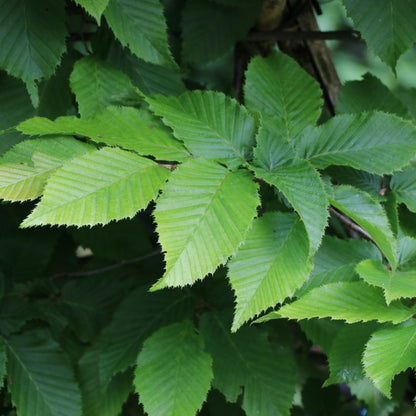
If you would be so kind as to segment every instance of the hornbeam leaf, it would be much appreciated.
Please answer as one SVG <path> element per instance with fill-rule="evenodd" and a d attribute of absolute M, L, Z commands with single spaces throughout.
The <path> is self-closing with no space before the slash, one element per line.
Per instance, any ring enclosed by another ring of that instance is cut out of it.
<path fill-rule="evenodd" d="M 391 384 L 395 376 L 408 368 L 416 368 L 416 325 L 413 320 L 412 324 L 398 326 L 391 328 L 380 330 L 374 333 L 368 342 L 363 357 L 363 362 L 365 373 L 384 394 L 391 399 Z"/>
<path fill-rule="evenodd" d="M 211 380 L 213 376 L 212 369 L 212 358 L 204 351 L 203 340 L 196 332 L 191 321 L 183 321 L 160 329 L 144 342 L 143 348 L 138 357 L 135 373 L 134 385 L 146 412 L 151 416 L 194 416 L 205 400 L 210 387 Z"/>
<path fill-rule="evenodd" d="M 368 415 L 387 416 L 392 414 L 395 408 L 399 406 L 402 400 L 400 396 L 391 400 L 384 396 L 384 394 L 379 391 L 368 377 L 364 377 L 360 380 L 348 383 L 348 386 L 352 394 L 360 400 L 365 402 L 365 407 L 368 411 Z"/>
<path fill-rule="evenodd" d="M 380 204 L 375 201 L 366 193 L 351 186 L 343 185 L 332 187 L 333 191 L 329 198 L 331 203 L 335 208 L 344 213 L 362 227 L 371 237 L 386 257 L 393 269 L 396 265 L 396 260 L 397 242 L 392 233 L 387 216 Z"/>
<path fill-rule="evenodd" d="M 254 25 L 261 8 L 261 2 L 257 0 L 245 2 L 239 2 L 238 7 L 221 7 L 212 2 L 208 2 L 204 0 L 193 0 L 186 3 L 183 9 L 182 18 L 183 59 L 187 62 L 192 62 L 200 65 L 210 61 L 216 60 L 234 47 L 237 42 L 245 38 L 249 31 Z"/>
<path fill-rule="evenodd" d="M 392 190 L 395 194 L 398 202 L 405 204 L 409 210 L 416 213 L 416 165 L 411 166 L 406 168 L 402 171 L 394 174 L 390 182 L 390 186 Z"/>
<path fill-rule="evenodd" d="M 204 278 L 209 273 L 213 273 L 219 265 L 224 264 L 228 258 L 234 254 L 243 241 L 256 213 L 256 209 L 259 204 L 258 187 L 253 181 L 250 173 L 244 170 L 230 171 L 215 162 L 203 159 L 191 159 L 180 166 L 174 171 L 157 204 L 155 211 L 155 218 L 162 248 L 165 252 L 166 270 L 163 278 L 154 285 L 153 290 L 169 286 L 183 286 Z"/>
<path fill-rule="evenodd" d="M 0 339 L 0 380 L 2 380 L 3 382 L 5 375 L 6 377 L 7 371 L 6 367 L 7 361 L 6 346 L 2 339 Z"/>
<path fill-rule="evenodd" d="M 380 58 L 394 69 L 398 59 L 405 51 L 411 47 L 416 40 L 416 29 L 414 23 L 414 19 L 416 16 L 416 3 L 412 0 L 368 0 L 364 2 L 357 0 L 342 0 L 345 6 L 348 14 L 354 22 L 355 26 L 362 34 L 368 45 Z"/>
<path fill-rule="evenodd" d="M 361 113 L 365 111 L 378 110 L 388 113 L 392 113 L 405 118 L 411 117 L 407 108 L 378 78 L 367 72 L 361 81 L 350 81 L 344 84 L 341 88 L 336 107 L 337 114 L 342 113 Z"/>
<path fill-rule="evenodd" d="M 101 16 L 108 4 L 109 0 L 75 0 L 76 2 L 77 3 L 81 5 L 87 12 L 97 20 L 98 24 L 100 23 Z"/>
<path fill-rule="evenodd" d="M 131 98 L 141 99 L 141 92 L 134 86 L 129 78 L 123 72 L 107 63 L 96 58 L 97 57 L 87 56 L 75 62 L 74 68 L 70 76 L 70 81 L 71 89 L 75 95 L 78 105 L 78 109 L 81 117 L 89 117 L 110 105 L 120 103 Z"/>
<path fill-rule="evenodd" d="M 297 159 L 293 149 L 285 137 L 281 136 L 272 119 L 263 116 L 261 127 L 256 137 L 257 145 L 254 150 L 254 156 L 253 165 L 258 166 L 254 168 L 256 176 L 277 187 L 292 205 L 302 219 L 309 235 L 311 253 L 314 253 L 319 246 L 327 223 L 328 213 L 328 201 L 324 185 L 318 172 L 306 161 Z"/>
<path fill-rule="evenodd" d="M 299 142 L 297 150 L 299 156 L 308 160 L 318 168 L 325 168 L 331 165 L 344 165 L 380 175 L 390 173 L 403 167 L 413 158 L 416 152 L 416 128 L 410 121 L 406 121 L 392 114 L 377 112 L 369 112 L 355 115 L 345 114 L 334 117 L 319 127 L 307 130 Z"/>
<path fill-rule="evenodd" d="M 362 279 L 366 281 L 368 284 L 383 288 L 387 303 L 389 303 L 393 300 L 403 298 L 407 298 L 416 297 L 416 270 L 404 271 L 398 271 L 388 270 L 387 267 L 380 262 L 376 262 L 371 260 L 365 260 L 357 265 L 356 269 Z"/>
<path fill-rule="evenodd" d="M 10 201 L 19 201 L 35 199 L 41 195 L 47 179 L 55 170 L 63 165 L 66 161 L 95 149 L 94 147 L 69 137 L 51 137 L 46 139 L 27 140 L 20 143 L 4 154 L 0 159 L 0 198 Z"/>
<path fill-rule="evenodd" d="M 232 330 L 236 331 L 244 322 L 265 310 L 283 301 L 287 296 L 292 296 L 294 292 L 307 278 L 311 268 L 311 264 L 308 260 L 309 254 L 308 240 L 305 228 L 296 215 L 285 213 L 267 213 L 261 218 L 254 220 L 253 227 L 249 232 L 244 244 L 228 264 L 229 268 L 228 277 L 236 296 L 236 307 Z"/>
<path fill-rule="evenodd" d="M 292 205 L 301 218 L 308 233 L 310 248 L 310 253 L 313 254 L 318 249 L 327 224 L 328 212 L 328 200 L 324 186 L 319 174 L 307 161 L 301 160 L 295 160 L 293 163 L 281 166 L 275 169 L 271 172 L 264 171 L 263 169 L 255 169 L 256 176 L 277 187 Z"/>
<path fill-rule="evenodd" d="M 213 366 L 214 374 L 213 387 L 221 391 L 229 402 L 236 402 L 241 399 L 243 409 L 248 416 L 274 416 L 278 415 L 289 416 L 297 383 L 295 370 L 296 366 L 292 351 L 279 345 L 271 344 L 268 340 L 265 333 L 260 332 L 257 328 L 244 326 L 235 334 L 230 333 L 228 321 L 211 312 L 203 315 L 200 322 L 200 329 L 205 341 L 206 347 L 213 359 Z"/>
<path fill-rule="evenodd" d="M 184 142 L 188 149 L 196 156 L 223 161 L 232 166 L 237 166 L 246 162 L 251 155 L 251 149 L 254 144 L 254 138 L 256 130 L 256 124 L 254 119 L 245 108 L 239 105 L 237 101 L 218 92 L 210 91 L 191 91 L 183 94 L 178 97 L 172 97 L 158 96 L 147 99 L 151 108 L 156 114 L 162 117 L 164 122 L 173 129 L 176 136 Z"/>
<path fill-rule="evenodd" d="M 89 118 L 60 117 L 53 121 L 40 117 L 35 117 L 19 124 L 17 129 L 26 134 L 35 135 L 64 134 L 85 136 L 98 143 L 104 143 L 111 146 L 116 145 L 137 152 L 142 155 L 151 155 L 160 160 L 182 161 L 190 156 L 183 144 L 176 140 L 162 122 L 146 110 L 129 107 L 108 107 Z"/>
<path fill-rule="evenodd" d="M 361 239 L 340 239 L 326 234 L 319 249 L 313 258 L 314 267 L 308 280 L 300 289 L 296 291 L 295 296 L 299 297 L 308 291 L 321 285 L 343 281 L 351 281 L 359 279 L 354 267 L 361 261 L 368 258 L 376 260 L 381 260 L 381 256 L 379 250 L 371 242 Z"/>
<path fill-rule="evenodd" d="M 117 309 L 110 323 L 103 331 L 103 338 L 106 342 L 99 354 L 99 373 L 101 385 L 107 387 L 113 376 L 134 365 L 141 346 L 145 339 L 161 326 L 191 317 L 194 310 L 194 305 L 189 294 L 173 290 L 150 293 L 147 286 L 137 289 L 124 298 Z"/>
<path fill-rule="evenodd" d="M 289 141 L 296 138 L 307 126 L 315 125 L 321 112 L 322 101 L 321 97 L 322 93 L 318 83 L 308 74 L 290 57 L 282 53 L 273 52 L 268 58 L 256 57 L 252 59 L 246 72 L 246 81 L 244 89 L 245 102 L 247 107 L 252 110 L 256 110 L 273 117 L 276 128 L 276 134 L 284 137 Z"/>
<path fill-rule="evenodd" d="M 399 302 L 393 302 L 387 306 L 381 289 L 369 285 L 363 282 L 358 281 L 356 282 L 341 282 L 328 284 L 314 289 L 304 295 L 297 300 L 290 304 L 285 305 L 276 313 L 281 316 L 292 319 L 308 319 L 316 317 L 322 318 L 329 317 L 333 319 L 345 320 L 348 324 L 363 321 L 371 321 L 400 323 L 412 317 L 412 311 Z"/>
<path fill-rule="evenodd" d="M 169 50 L 166 24 L 162 6 L 159 0 L 142 0 L 139 2 L 135 0 L 109 0 L 109 4 L 104 12 L 104 15 L 110 27 L 123 46 L 127 47 L 138 57 L 147 62 L 169 67 L 175 67 L 177 66 L 172 57 Z"/>
<path fill-rule="evenodd" d="M 103 148 L 73 159 L 65 164 L 53 175 L 49 178 L 41 200 L 34 210 L 23 222 L 21 226 L 26 227 L 45 224 L 64 225 L 86 225 L 105 224 L 113 220 L 132 217 L 140 210 L 145 208 L 155 198 L 169 175 L 169 171 L 150 160 L 116 148 Z"/>
<path fill-rule="evenodd" d="M 328 386 L 334 384 L 350 383 L 356 381 L 361 380 L 364 376 L 361 360 L 365 345 L 373 332 L 377 329 L 377 324 L 373 322 L 362 324 L 364 323 L 348 325 L 339 331 L 334 340 L 328 353 L 328 361 L 330 372 L 330 377 L 325 381 L 324 386 Z"/>
<path fill-rule="evenodd" d="M 5 340 L 8 358 L 7 368 L 9 377 L 12 381 L 8 386 L 12 396 L 12 400 L 18 409 L 19 415 L 26 416 L 79 416 L 81 412 L 81 395 L 71 367 L 64 353 L 56 342 L 52 340 L 50 334 L 38 330 L 24 333 Z"/>
<path fill-rule="evenodd" d="M 0 0 L 0 7 L 1 12 L 0 19 L 0 67 L 6 70 L 11 75 L 19 78 L 24 81 L 31 96 L 34 107 L 38 106 L 38 95 L 35 81 L 52 76 L 65 50 L 65 39 L 66 35 L 65 20 L 65 3 L 61 0 L 41 0 L 34 2 L 30 0 L 17 0 L 12 2 L 5 0 Z"/>
<path fill-rule="evenodd" d="M 101 388 L 99 369 L 99 348 L 100 344 L 96 344 L 92 348 L 88 349 L 79 361 L 77 371 L 77 377 L 80 383 L 82 395 L 82 403 L 83 415 L 94 416 L 118 416 L 120 413 L 120 408 L 126 400 L 132 389 L 132 372 L 130 371 L 118 374 L 112 379 L 106 389 Z"/>

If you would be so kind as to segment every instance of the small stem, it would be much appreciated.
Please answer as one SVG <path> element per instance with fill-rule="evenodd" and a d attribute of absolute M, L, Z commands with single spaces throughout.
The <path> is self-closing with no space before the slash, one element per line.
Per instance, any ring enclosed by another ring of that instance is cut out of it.
<path fill-rule="evenodd" d="M 263 32 L 253 32 L 249 34 L 247 40 L 254 41 L 261 41 L 274 40 L 278 41 L 293 40 L 307 40 L 311 41 L 318 40 L 360 40 L 361 36 L 360 32 L 354 30 L 346 31 L 283 31 L 275 30 L 277 31 Z"/>
<path fill-rule="evenodd" d="M 365 238 L 375 245 L 380 252 L 383 258 L 387 260 L 386 256 L 369 233 L 356 223 L 350 218 L 344 214 L 342 213 L 332 206 L 329 206 L 329 210 L 331 214 L 332 214 L 336 217 L 344 224 L 350 229 L 355 231 L 360 234 Z"/>
<path fill-rule="evenodd" d="M 123 267 L 130 264 L 136 263 L 141 261 L 161 254 L 161 250 L 156 250 L 151 252 L 144 255 L 124 260 L 114 264 L 91 270 L 82 272 L 61 272 L 53 275 L 48 279 L 52 280 L 63 277 L 83 277 L 95 275 L 100 274 L 105 272 Z"/>

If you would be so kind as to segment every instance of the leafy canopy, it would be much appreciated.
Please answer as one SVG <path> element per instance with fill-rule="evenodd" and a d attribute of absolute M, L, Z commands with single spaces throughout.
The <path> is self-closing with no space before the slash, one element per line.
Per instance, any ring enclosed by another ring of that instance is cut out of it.
<path fill-rule="evenodd" d="M 371 74 L 342 86 L 335 110 L 324 74 L 313 77 L 310 66 L 319 67 L 311 42 L 279 41 L 279 49 L 270 39 L 276 35 L 310 36 L 292 30 L 293 21 L 315 23 L 308 2 L 300 2 L 299 10 L 281 9 L 286 2 L 276 2 L 269 10 L 262 1 L 212 0 L 80 0 L 0 1 L 0 229 L 0 375 L 7 381 L 0 393 L 1 414 L 9 414 L 14 405 L 21 416 L 110 416 L 133 414 L 155 416 L 357 414 L 357 407 L 382 416 L 406 410 L 405 392 L 411 385 L 408 369 L 416 369 L 415 299 L 416 295 L 416 156 L 415 91 L 391 90 Z M 416 42 L 416 6 L 412 0 L 341 0 L 347 14 L 372 51 L 394 70 L 401 55 Z M 327 367 L 317 360 L 314 344 L 327 356 Z M 353 399 L 332 385 L 348 383 Z M 333 402 L 328 412 L 318 406 Z"/>

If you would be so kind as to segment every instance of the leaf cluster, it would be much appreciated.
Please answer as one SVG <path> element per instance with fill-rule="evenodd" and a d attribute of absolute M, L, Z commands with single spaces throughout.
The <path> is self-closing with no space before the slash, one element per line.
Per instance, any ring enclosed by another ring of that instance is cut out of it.
<path fill-rule="evenodd" d="M 16 406 L 19 416 L 110 416 L 136 414 L 154 416 L 356 414 L 363 406 L 374 414 L 391 414 L 411 394 L 412 376 L 407 370 L 416 368 L 416 166 L 416 125 L 410 107 L 372 75 L 342 87 L 334 117 L 324 115 L 321 85 L 294 60 L 274 47 L 268 57 L 253 56 L 244 71 L 244 103 L 238 101 L 231 82 L 234 44 L 244 40 L 261 12 L 261 2 L 152 0 L 55 0 L 0 2 L 0 137 L 0 304 L 0 375 L 4 380 L 5 412 Z M 398 59 L 416 39 L 413 22 L 416 10 L 411 0 L 383 0 L 382 8 L 373 1 L 343 0 L 344 7 L 370 48 L 394 70 Z M 332 408 L 320 409 L 320 402 L 330 401 Z M 329 364 L 318 363 L 324 353 Z"/>

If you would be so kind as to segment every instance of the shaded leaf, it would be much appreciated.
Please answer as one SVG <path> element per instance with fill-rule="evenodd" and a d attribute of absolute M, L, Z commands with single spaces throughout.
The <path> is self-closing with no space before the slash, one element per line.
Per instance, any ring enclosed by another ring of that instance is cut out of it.
<path fill-rule="evenodd" d="M 29 0 L 17 0 L 12 2 L 3 0 L 0 3 L 0 45 L 0 67 L 6 70 L 9 74 L 21 79 L 25 82 L 35 108 L 38 104 L 37 86 L 35 82 L 43 78 L 49 78 L 55 71 L 65 50 L 65 40 L 66 36 L 64 2 L 60 0 L 40 0 L 36 2 Z"/>
<path fill-rule="evenodd" d="M 94 149 L 92 146 L 69 137 L 52 137 L 45 139 L 27 140 L 20 143 L 4 154 L 0 159 L 0 198 L 10 201 L 20 201 L 34 199 L 38 198 L 42 194 L 46 181 L 53 172 L 60 167 L 67 161 L 74 157 L 84 154 Z"/>
<path fill-rule="evenodd" d="M 379 416 L 389 416 L 398 405 L 399 407 L 400 400 L 390 400 L 385 397 L 374 385 L 371 380 L 365 377 L 360 380 L 355 381 L 349 383 L 349 387 L 352 393 L 359 399 L 364 401 L 368 410 L 369 415 L 373 414 Z"/>
<path fill-rule="evenodd" d="M 358 264 L 356 269 L 362 279 L 366 281 L 369 284 L 382 288 L 384 292 L 387 303 L 389 303 L 393 300 L 403 298 L 407 298 L 416 297 L 416 270 L 402 271 L 396 271 L 388 270 L 386 266 L 380 262 L 376 262 L 371 260 L 365 260 Z"/>
<path fill-rule="evenodd" d="M 335 208 L 344 213 L 362 227 L 373 239 L 388 260 L 393 269 L 396 264 L 396 257 L 397 243 L 391 231 L 387 217 L 381 205 L 373 200 L 368 194 L 353 187 L 345 185 L 333 187 L 333 191 L 329 198 L 331 203 Z"/>
<path fill-rule="evenodd" d="M 14 126 L 23 120 L 34 115 L 35 111 L 23 83 L 19 80 L 10 76 L 3 74 L 0 78 L 0 130 L 7 129 Z M 5 139 L 1 138 L 1 141 L 6 141 Z"/>
<path fill-rule="evenodd" d="M 157 96 L 153 98 L 147 98 L 151 108 L 157 115 L 161 116 L 164 122 L 172 128 L 177 138 L 183 140 L 188 149 L 196 156 L 223 161 L 233 167 L 245 163 L 250 156 L 256 130 L 255 120 L 243 106 L 239 105 L 237 101 L 218 92 L 210 91 L 189 91 L 178 97 L 171 97 Z"/>
<path fill-rule="evenodd" d="M 230 334 L 229 323 L 214 313 L 206 313 L 201 317 L 200 329 L 205 341 L 207 350 L 212 355 L 214 375 L 213 386 L 222 392 L 229 402 L 236 402 L 241 394 L 242 407 L 248 416 L 260 415 L 265 416 L 273 416 L 278 415 L 289 416 L 290 410 L 295 392 L 296 380 L 296 367 L 292 353 L 289 349 L 269 343 L 265 333 L 260 332 L 257 328 L 244 326 L 236 334 Z"/>
<path fill-rule="evenodd" d="M 157 204 L 155 214 L 160 243 L 165 254 L 166 268 L 164 276 L 153 286 L 153 290 L 171 286 L 183 286 L 204 278 L 208 273 L 212 273 L 232 255 L 237 251 L 253 221 L 259 201 L 257 190 L 258 186 L 253 181 L 249 172 L 242 170 L 230 171 L 212 161 L 201 159 L 191 159 L 180 166 L 174 171 Z"/>
<path fill-rule="evenodd" d="M 314 288 L 327 284 L 343 281 L 349 281 L 358 280 L 358 276 L 355 270 L 355 266 L 362 260 L 369 258 L 376 260 L 381 260 L 381 256 L 379 251 L 370 241 L 355 239 L 339 239 L 333 236 L 326 235 L 319 249 L 313 259 L 314 268 L 309 279 L 295 294 L 298 297 Z"/>
<path fill-rule="evenodd" d="M 356 28 L 361 32 L 369 47 L 385 62 L 394 70 L 398 59 L 405 51 L 411 47 L 416 40 L 416 29 L 414 23 L 414 19 L 416 16 L 416 4 L 411 0 L 372 0 L 364 2 L 357 0 L 342 0 L 345 6 L 348 14 L 353 20 Z"/>
<path fill-rule="evenodd" d="M 399 172 L 395 173 L 392 178 L 390 182 L 390 186 L 392 190 L 395 194 L 397 199 L 397 202 L 406 204 L 407 208 L 413 212 L 416 212 L 416 166 L 412 165 Z"/>
<path fill-rule="evenodd" d="M 81 401 L 80 392 L 72 370 L 66 357 L 57 343 L 52 340 L 49 333 L 41 331 L 32 331 L 5 340 L 7 348 L 8 362 L 7 367 L 8 375 L 12 381 L 8 387 L 11 393 L 13 402 L 16 406 L 20 416 L 79 416 L 81 412 Z"/>
<path fill-rule="evenodd" d="M 306 131 L 300 140 L 297 151 L 299 156 L 308 160 L 318 168 L 325 168 L 330 165 L 345 165 L 377 174 L 383 174 L 390 173 L 403 167 L 413 158 L 416 151 L 416 128 L 410 121 L 403 120 L 392 114 L 377 112 L 371 112 L 354 115 L 345 114 L 334 117 L 319 127 Z"/>
<path fill-rule="evenodd" d="M 170 173 L 167 169 L 160 167 L 152 161 L 116 148 L 103 148 L 73 159 L 65 164 L 53 175 L 49 179 L 41 200 L 34 210 L 23 222 L 21 227 L 28 227 L 45 224 L 66 225 L 84 225 L 105 224 L 113 220 L 132 217 L 140 210 L 144 209 L 157 195 Z"/>
<path fill-rule="evenodd" d="M 256 110 L 273 118 L 276 134 L 284 137 L 289 141 L 296 138 L 307 126 L 315 125 L 321 112 L 322 101 L 321 97 L 322 93 L 318 83 L 308 74 L 290 57 L 282 53 L 273 52 L 268 58 L 256 57 L 252 59 L 246 72 L 246 81 L 244 89 L 245 103 L 250 110 Z"/>
<path fill-rule="evenodd" d="M 94 346 L 86 352 L 79 361 L 77 376 L 79 380 L 82 393 L 82 403 L 83 415 L 94 416 L 118 416 L 123 403 L 125 402 L 132 389 L 132 372 L 127 372 L 118 374 L 112 379 L 107 388 L 103 390 L 100 383 L 99 370 L 99 347 Z"/>
<path fill-rule="evenodd" d="M 104 337 L 107 341 L 100 352 L 100 377 L 102 385 L 107 386 L 115 374 L 125 370 L 134 364 L 143 341 L 153 332 L 161 326 L 169 324 L 178 320 L 189 318 L 192 314 L 193 306 L 189 294 L 171 290 L 149 293 L 147 286 L 135 290 L 124 299 L 118 307 L 110 323 L 104 331 Z"/>
<path fill-rule="evenodd" d="M 62 134 L 73 135 L 79 135 L 91 138 L 95 142 L 110 145 L 116 145 L 130 150 L 134 150 L 143 155 L 152 155 L 160 160 L 169 160 L 180 161 L 190 156 L 183 145 L 173 137 L 170 131 L 165 127 L 161 121 L 146 110 L 129 107 L 108 107 L 88 119 L 81 119 L 74 117 L 61 117 L 53 121 L 45 118 L 35 117 L 25 121 L 18 126 L 19 130 L 27 134 L 36 135 Z"/>
<path fill-rule="evenodd" d="M 213 376 L 212 371 L 212 358 L 205 352 L 202 339 L 196 332 L 191 321 L 183 321 L 160 329 L 144 342 L 143 348 L 138 356 L 134 384 L 146 412 L 151 416 L 194 416 L 205 400 L 210 387 L 210 383 Z"/>
<path fill-rule="evenodd" d="M 203 0 L 193 0 L 186 3 L 182 13 L 183 58 L 186 62 L 201 63 L 205 63 L 217 59 L 233 48 L 236 43 L 246 37 L 250 29 L 255 23 L 261 7 L 261 2 L 257 0 L 246 2 L 239 2 L 238 7 L 221 7 L 212 2 L 208 2 Z"/>
<path fill-rule="evenodd" d="M 137 57 L 141 58 L 147 62 L 169 67 L 177 67 L 169 51 L 167 35 L 167 28 L 161 3 L 157 0 L 142 0 L 138 2 L 134 0 L 109 0 L 108 6 L 105 11 L 104 15 L 110 27 L 123 46 L 127 46 Z"/>
<path fill-rule="evenodd" d="M 345 320 L 348 324 L 363 321 L 371 321 L 400 323 L 408 319 L 412 316 L 412 311 L 400 303 L 396 301 L 387 306 L 381 289 L 366 284 L 366 283 L 358 281 L 359 282 L 345 282 L 333 283 L 322 286 L 312 290 L 290 304 L 285 305 L 277 312 L 273 312 L 269 314 L 271 318 L 276 317 L 284 317 L 292 319 L 307 319 L 315 317 L 323 318 L 328 317 L 335 319 Z"/>
<path fill-rule="evenodd" d="M 395 376 L 410 367 L 415 369 L 416 365 L 416 324 L 412 322 L 408 325 L 403 325 L 386 329 L 379 330 L 373 334 L 367 344 L 363 357 L 363 362 L 366 375 L 373 381 L 377 388 L 381 390 L 388 398 L 391 398 L 391 384 Z"/>
<path fill-rule="evenodd" d="M 295 215 L 286 213 L 266 213 L 261 218 L 254 220 L 253 227 L 248 233 L 244 244 L 228 264 L 229 270 L 228 277 L 236 296 L 236 307 L 232 330 L 235 331 L 246 321 L 262 312 L 268 308 L 284 301 L 286 297 L 293 295 L 295 289 L 299 287 L 307 278 L 312 265 L 308 262 L 309 252 L 307 235 L 303 225 Z"/>
<path fill-rule="evenodd" d="M 75 62 L 70 78 L 71 89 L 75 95 L 78 105 L 78 109 L 81 117 L 89 117 L 95 114 L 109 105 L 121 103 L 132 97 L 140 99 L 140 91 L 136 89 L 129 78 L 123 72 L 103 61 L 91 56 L 87 56 Z"/>
<path fill-rule="evenodd" d="M 338 98 L 338 102 L 336 108 L 337 113 L 361 113 L 365 111 L 378 110 L 388 113 L 392 113 L 405 118 L 409 118 L 409 111 L 405 105 L 377 78 L 369 73 L 366 73 L 361 81 L 352 81 L 348 82 L 342 86 Z"/>
<path fill-rule="evenodd" d="M 330 372 L 329 378 L 325 381 L 324 386 L 335 384 L 349 383 L 361 380 L 364 376 L 361 360 L 364 350 L 365 345 L 373 332 L 377 329 L 377 325 L 373 323 L 361 324 L 346 325 L 336 336 L 328 353 L 328 361 Z"/>

